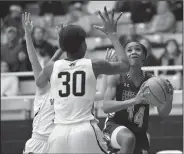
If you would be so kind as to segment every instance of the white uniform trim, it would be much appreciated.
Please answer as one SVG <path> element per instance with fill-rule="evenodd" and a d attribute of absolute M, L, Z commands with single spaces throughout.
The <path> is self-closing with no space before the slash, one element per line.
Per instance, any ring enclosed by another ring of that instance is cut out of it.
<path fill-rule="evenodd" d="M 117 127 L 112 133 L 111 138 L 111 146 L 114 148 L 119 149 L 122 147 L 118 144 L 117 139 L 117 135 L 120 130 L 126 128 L 125 126 L 121 126 Z"/>

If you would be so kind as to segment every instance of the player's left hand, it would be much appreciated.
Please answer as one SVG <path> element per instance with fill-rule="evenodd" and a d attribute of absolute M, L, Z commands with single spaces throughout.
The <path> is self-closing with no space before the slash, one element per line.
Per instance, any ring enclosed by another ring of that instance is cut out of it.
<path fill-rule="evenodd" d="M 63 29 L 63 26 L 64 28 L 62 21 L 61 24 L 57 26 L 56 25 L 55 31 L 56 29 L 56 34 L 59 41 L 59 36 Z"/>
<path fill-rule="evenodd" d="M 108 35 L 109 34 L 115 33 L 117 30 L 117 25 L 118 21 L 122 15 L 122 11 L 115 21 L 114 16 L 114 10 L 113 10 L 110 18 L 109 15 L 107 11 L 106 6 L 104 8 L 104 15 L 102 15 L 102 13 L 100 11 L 98 12 L 101 18 L 103 23 L 103 27 L 98 26 L 94 25 L 93 27 L 97 29 L 98 30 L 99 30 Z"/>

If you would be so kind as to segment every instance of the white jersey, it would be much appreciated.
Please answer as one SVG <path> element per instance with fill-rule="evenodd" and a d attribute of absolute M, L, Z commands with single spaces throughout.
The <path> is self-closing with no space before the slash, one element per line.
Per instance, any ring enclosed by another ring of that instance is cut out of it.
<path fill-rule="evenodd" d="M 94 119 L 92 112 L 94 101 L 96 90 L 96 78 L 93 71 L 91 59 L 82 58 L 74 61 L 70 61 L 62 59 L 63 60 L 59 60 L 54 63 L 53 71 L 51 75 L 51 81 L 50 79 L 52 96 L 54 98 L 54 102 L 55 118 L 54 123 L 58 123 L 67 124 L 73 123 L 90 120 Z"/>
<path fill-rule="evenodd" d="M 49 136 L 53 128 L 54 124 L 54 111 L 53 100 L 51 98 L 51 93 L 50 89 L 44 94 L 39 96 L 35 96 L 34 105 L 34 111 L 33 128 L 32 133 L 35 135 L 42 135 L 46 137 L 50 137 Z"/>

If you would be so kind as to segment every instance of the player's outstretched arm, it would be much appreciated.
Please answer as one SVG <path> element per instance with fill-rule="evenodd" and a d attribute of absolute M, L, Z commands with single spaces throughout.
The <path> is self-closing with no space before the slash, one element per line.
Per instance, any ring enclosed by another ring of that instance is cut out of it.
<path fill-rule="evenodd" d="M 35 47 L 34 47 L 31 35 L 33 28 L 33 22 L 31 20 L 30 13 L 25 12 L 22 16 L 22 23 L 24 27 L 25 31 L 25 33 L 26 45 L 29 59 L 31 63 L 35 79 L 36 80 L 38 78 L 39 74 L 42 70 L 42 68 L 38 60 L 36 53 Z M 59 59 L 63 52 L 61 49 L 58 49 L 54 55 L 51 59 L 50 61 L 55 61 Z M 41 90 L 40 88 L 39 90 L 41 93 L 39 94 L 42 94 L 42 90 L 44 92 L 43 86 Z M 58 27 L 57 28 L 58 30 Z"/>
<path fill-rule="evenodd" d="M 121 62 L 123 61 L 113 62 L 108 62 L 104 60 L 92 60 L 92 65 L 95 76 L 97 77 L 101 74 L 109 75 L 120 74 L 125 73 L 129 71 L 129 67 L 126 66 L 128 65 L 123 65 L 125 64 Z"/>
<path fill-rule="evenodd" d="M 41 88 L 45 87 L 48 83 L 50 79 L 53 69 L 54 63 L 53 61 L 50 61 L 42 70 L 39 75 L 37 79 L 36 78 L 36 83 L 39 88 Z"/>
<path fill-rule="evenodd" d="M 60 47 L 55 53 L 51 59 L 50 61 L 55 61 L 59 59 L 64 52 L 63 51 Z M 56 31 L 58 42 L 59 40 L 59 34 L 63 29 L 63 23 L 62 23 L 58 26 L 56 26 Z"/>
<path fill-rule="evenodd" d="M 104 99 L 104 95 L 107 87 L 107 75 L 102 75 L 102 79 L 101 84 L 99 89 L 100 90 L 96 92 L 95 99 L 96 101 L 103 100 Z M 107 48 L 107 50 L 105 60 L 109 62 L 114 60 L 115 58 L 114 50 L 112 49 Z"/>
<path fill-rule="evenodd" d="M 136 97 L 128 100 L 122 101 L 118 101 L 114 100 L 116 93 L 116 81 L 118 80 L 117 77 L 113 76 L 112 76 L 108 78 L 108 86 L 107 90 L 105 94 L 103 106 L 103 110 L 106 114 L 107 113 L 117 112 L 132 106 L 136 104 L 145 103 L 147 103 L 147 99 L 144 97 L 143 96 L 144 89 L 140 90 Z"/>
<path fill-rule="evenodd" d="M 30 18 L 30 13 L 24 12 L 26 13 L 22 14 L 22 22 L 24 27 L 25 33 L 26 45 L 29 59 L 31 63 L 35 79 L 37 78 L 42 69 L 42 68 L 38 60 L 36 53 L 35 47 L 34 47 L 31 35 L 33 28 L 33 23 Z"/>
<path fill-rule="evenodd" d="M 52 58 L 51 58 L 49 62 L 52 61 L 54 62 L 60 59 L 61 55 L 63 54 L 63 50 L 60 48 L 58 49 L 57 49 L 55 53 Z"/>
<path fill-rule="evenodd" d="M 117 25 L 118 21 L 122 15 L 122 13 L 120 13 L 120 15 L 116 18 L 118 19 L 114 19 L 114 10 L 113 10 L 110 18 L 109 15 L 107 11 L 106 7 L 104 7 L 104 16 L 99 10 L 99 15 L 101 18 L 103 23 L 103 27 L 98 26 L 94 26 L 94 28 L 95 28 L 106 34 L 111 41 L 115 49 L 116 54 L 118 58 L 118 59 L 122 61 L 122 65 L 123 65 L 128 68 L 129 68 L 129 62 L 127 58 L 126 54 L 120 42 L 116 32 L 117 30 Z"/>
<path fill-rule="evenodd" d="M 102 84 L 100 86 L 99 90 L 96 92 L 95 97 L 95 101 L 99 101 L 104 99 L 104 96 L 105 92 L 107 85 L 106 87 L 107 83 L 107 76 L 106 75 L 102 75 Z"/>

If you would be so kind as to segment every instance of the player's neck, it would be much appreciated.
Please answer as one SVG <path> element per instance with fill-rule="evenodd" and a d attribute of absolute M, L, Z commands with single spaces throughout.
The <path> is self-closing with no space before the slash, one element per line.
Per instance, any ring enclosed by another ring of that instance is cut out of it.
<path fill-rule="evenodd" d="M 141 67 L 131 67 L 129 71 L 129 73 L 132 79 L 134 80 L 135 78 L 135 80 L 141 78 Z"/>
<path fill-rule="evenodd" d="M 79 59 L 83 58 L 78 55 L 76 54 L 75 53 L 71 55 L 72 54 L 67 53 L 67 60 L 72 61 L 74 61 L 78 59 Z"/>

